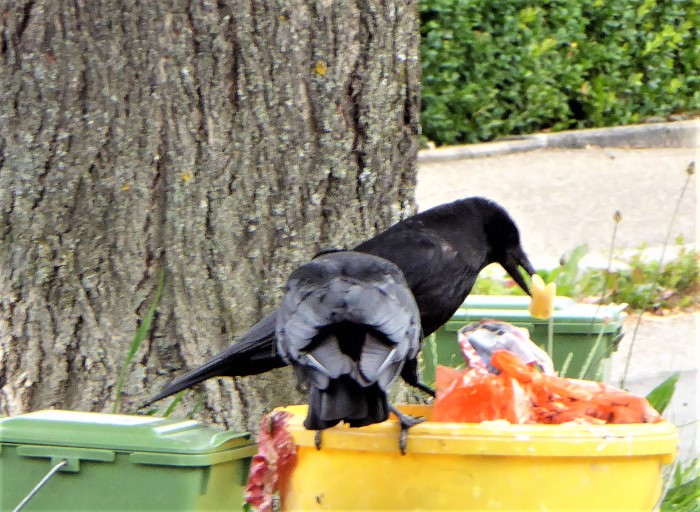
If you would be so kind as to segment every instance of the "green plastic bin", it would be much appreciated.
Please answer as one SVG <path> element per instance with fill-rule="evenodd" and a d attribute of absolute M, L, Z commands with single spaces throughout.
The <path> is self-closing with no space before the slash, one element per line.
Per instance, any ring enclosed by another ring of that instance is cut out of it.
<path fill-rule="evenodd" d="M 609 358 L 623 336 L 622 330 L 627 304 L 596 305 L 576 303 L 573 299 L 566 297 L 556 297 L 554 302 L 553 327 L 553 361 L 556 370 L 560 371 L 567 357 L 571 357 L 565 376 L 579 379 L 581 370 L 589 359 L 588 368 L 582 378 L 596 380 L 609 380 Z M 436 364 L 455 367 L 465 364 L 457 341 L 459 330 L 468 324 L 489 319 L 506 322 L 528 329 L 531 340 L 547 351 L 549 320 L 536 319 L 529 314 L 530 296 L 485 296 L 475 295 L 469 297 L 449 321 L 434 333 L 432 340 L 425 340 L 428 345 L 422 352 L 421 366 L 423 382 L 434 383 Z M 434 342 L 434 351 L 430 346 Z"/>
<path fill-rule="evenodd" d="M 0 510 L 13 510 L 54 466 L 64 460 L 68 463 L 54 474 L 27 504 L 23 511 L 52 510 L 156 510 L 165 511 L 194 510 L 241 510 L 244 489 L 252 455 L 257 451 L 248 434 L 213 429 L 194 421 L 168 419 L 146 416 L 115 415 L 54 410 L 46 410 L 7 418 L 0 420 Z"/>

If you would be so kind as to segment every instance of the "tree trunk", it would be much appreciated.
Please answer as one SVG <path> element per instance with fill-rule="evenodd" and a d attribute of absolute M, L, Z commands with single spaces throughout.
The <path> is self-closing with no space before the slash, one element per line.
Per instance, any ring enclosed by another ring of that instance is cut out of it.
<path fill-rule="evenodd" d="M 419 126 L 419 81 L 417 1 L 399 0 L 190 0 L 140 2 L 132 0 L 0 0 L 0 412 L 15 413 L 49 407 L 110 412 L 115 399 L 117 378 L 138 327 L 153 300 L 160 270 L 165 268 L 165 286 L 156 314 L 126 376 L 123 412 L 186 369 L 194 367 L 230 343 L 276 304 L 287 273 L 322 247 L 348 247 L 399 220 L 412 211 Z M 302 400 L 286 368 L 261 377 L 217 380 L 207 384 L 204 416 L 237 428 L 254 429 L 261 414 L 278 405 Z M 179 408 L 185 414 L 198 399 L 190 393 Z"/>

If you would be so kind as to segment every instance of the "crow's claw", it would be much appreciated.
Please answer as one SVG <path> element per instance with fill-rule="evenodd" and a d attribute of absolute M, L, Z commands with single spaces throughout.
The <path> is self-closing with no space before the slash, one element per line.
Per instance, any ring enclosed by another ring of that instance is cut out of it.
<path fill-rule="evenodd" d="M 406 455 L 407 439 L 408 429 L 425 421 L 425 418 L 421 417 L 415 417 L 401 413 L 395 407 L 390 405 L 391 412 L 396 415 L 399 421 L 400 428 L 399 443 L 399 448 L 402 455 Z"/>

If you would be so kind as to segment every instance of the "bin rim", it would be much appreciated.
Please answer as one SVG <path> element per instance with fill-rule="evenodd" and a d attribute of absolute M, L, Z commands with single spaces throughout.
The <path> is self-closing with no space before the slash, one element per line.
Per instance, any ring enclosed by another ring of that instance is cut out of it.
<path fill-rule="evenodd" d="M 250 434 L 209 427 L 197 421 L 151 416 L 111 414 L 53 409 L 47 409 L 0 419 L 0 444 L 34 445 L 105 449 L 124 452 L 142 452 L 190 455 L 210 454 L 254 444 L 250 439 Z"/>
<path fill-rule="evenodd" d="M 555 425 L 533 424 L 511 424 L 504 420 L 478 423 L 446 423 L 429 421 L 432 405 L 405 405 L 396 407 L 406 414 L 425 417 L 429 420 L 409 429 L 407 453 L 412 453 L 497 456 L 570 457 L 588 456 L 605 457 L 661 455 L 669 462 L 675 458 L 678 439 L 677 428 L 667 420 L 653 424 L 615 424 L 609 425 L 569 424 Z M 359 428 L 351 428 L 344 424 L 324 430 L 322 434 L 322 449 L 398 451 L 398 423 L 393 414 L 388 421 Z M 278 408 L 293 414 L 287 426 L 299 446 L 314 447 L 314 431 L 305 430 L 302 423 L 306 415 L 307 405 L 298 405 Z"/>
<path fill-rule="evenodd" d="M 469 295 L 448 322 L 471 322 L 486 318 L 515 323 L 520 322 L 526 322 L 534 324 L 546 324 L 550 321 L 532 317 L 529 313 L 529 306 L 531 298 L 527 296 L 513 296 Z M 613 331 L 619 328 L 626 317 L 625 311 L 628 307 L 627 303 L 601 305 L 579 303 L 568 297 L 558 295 L 554 300 L 554 311 L 552 316 L 555 326 L 566 324 L 592 326 L 602 326 L 608 331 Z"/>
<path fill-rule="evenodd" d="M 514 325 L 530 329 L 537 328 L 546 328 L 550 320 L 532 317 L 529 312 L 530 296 L 470 295 L 444 325 L 443 329 L 447 332 L 456 332 L 465 326 L 485 320 L 491 320 L 510 323 Z M 554 311 L 551 319 L 554 334 L 570 334 L 596 336 L 600 334 L 615 335 L 620 333 L 627 315 L 625 311 L 629 305 L 623 303 L 602 305 L 578 303 L 569 297 L 557 296 L 554 302 Z"/>

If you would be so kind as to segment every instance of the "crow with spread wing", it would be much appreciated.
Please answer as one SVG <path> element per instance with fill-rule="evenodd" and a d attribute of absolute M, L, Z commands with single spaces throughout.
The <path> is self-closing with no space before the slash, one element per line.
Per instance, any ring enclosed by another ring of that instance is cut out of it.
<path fill-rule="evenodd" d="M 403 273 L 418 306 L 423 334 L 427 336 L 436 330 L 452 316 L 470 292 L 479 272 L 488 264 L 499 263 L 520 287 L 529 294 L 529 289 L 519 270 L 521 268 L 531 276 L 535 272 L 521 245 L 519 231 L 514 221 L 503 207 L 485 198 L 473 197 L 438 206 L 405 219 L 354 248 L 355 251 L 382 257 L 398 266 Z M 256 375 L 287 364 L 277 349 L 275 335 L 278 311 L 274 311 L 244 333 L 237 343 L 230 346 L 199 367 L 178 378 L 143 405 L 149 404 L 213 377 Z M 428 387 L 419 382 L 415 359 L 410 359 L 404 365 L 400 376 L 408 383 L 434 395 Z"/>
<path fill-rule="evenodd" d="M 317 431 L 316 444 L 320 447 L 320 431 L 343 421 L 353 428 L 386 421 L 391 410 L 399 418 L 401 433 L 399 445 L 401 452 L 405 453 L 407 429 L 421 420 L 402 414 L 387 402 L 387 389 L 408 361 L 416 361 L 422 339 L 419 310 L 400 269 L 383 258 L 357 252 L 334 252 L 319 256 L 291 273 L 276 318 L 276 331 L 278 352 L 284 361 L 293 366 L 299 380 L 308 386 L 309 408 L 304 427 Z"/>

